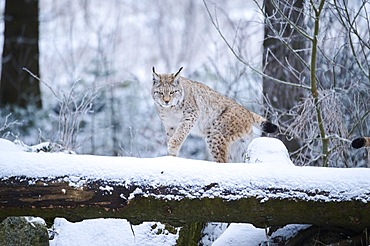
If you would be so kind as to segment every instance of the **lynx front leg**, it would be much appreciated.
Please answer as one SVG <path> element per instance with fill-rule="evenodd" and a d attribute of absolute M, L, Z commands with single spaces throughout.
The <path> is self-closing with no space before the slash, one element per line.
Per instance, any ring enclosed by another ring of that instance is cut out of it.
<path fill-rule="evenodd" d="M 167 145 L 170 139 L 173 135 L 175 131 L 175 127 L 166 127 L 165 132 L 166 130 L 166 139 Z"/>
<path fill-rule="evenodd" d="M 171 140 L 175 132 L 175 127 L 169 127 L 167 128 L 166 129 L 166 134 L 167 150 L 167 154 L 171 156 L 177 156 L 180 148 L 182 146 L 178 146 L 179 144 L 175 142 L 177 141 Z"/>
<path fill-rule="evenodd" d="M 187 136 L 188 136 L 190 131 L 194 124 L 195 119 L 190 119 L 180 123 L 180 124 L 174 132 L 172 136 L 167 135 L 169 138 L 167 143 L 167 147 L 168 155 L 173 156 L 177 156 L 180 149 Z"/>

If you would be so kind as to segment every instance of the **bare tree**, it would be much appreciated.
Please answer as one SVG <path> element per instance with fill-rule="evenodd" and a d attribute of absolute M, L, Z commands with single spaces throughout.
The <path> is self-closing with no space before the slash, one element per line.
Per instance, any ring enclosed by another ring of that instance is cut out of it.
<path fill-rule="evenodd" d="M 274 10 L 267 8 L 265 14 L 265 25 L 268 30 L 265 43 L 269 47 L 265 51 L 265 70 L 260 70 L 245 59 L 240 51 L 235 49 L 224 35 L 208 8 L 211 20 L 222 38 L 239 61 L 264 77 L 264 81 L 276 84 L 274 91 L 278 91 L 269 101 L 271 106 L 269 110 L 279 114 L 279 123 L 284 134 L 298 140 L 301 145 L 293 154 L 297 165 L 344 166 L 355 166 L 362 165 L 351 152 L 349 139 L 357 133 L 363 134 L 370 130 L 368 121 L 369 113 L 369 46 L 366 40 L 369 34 L 369 25 L 368 10 L 370 6 L 369 0 L 350 4 L 345 1 L 312 1 L 302 2 L 298 1 L 273 0 L 265 2 Z M 280 54 L 281 47 L 288 51 L 284 54 Z M 297 40 L 305 45 L 302 47 L 297 46 Z M 286 89 L 287 85 L 296 89 Z M 262 12 L 266 9 L 259 5 Z M 274 66 L 270 69 L 266 69 L 270 65 Z M 284 107 L 279 107 L 279 101 Z"/>
<path fill-rule="evenodd" d="M 0 105 L 11 105 L 23 107 L 33 105 L 40 108 L 42 104 L 39 82 L 23 70 L 24 67 L 30 70 L 35 74 L 39 74 L 39 50 L 38 43 L 39 37 L 38 4 L 38 0 L 6 0 L 4 18 L 5 23 L 4 42 L 2 58 L 2 67 L 0 87 Z"/>
<path fill-rule="evenodd" d="M 265 29 L 263 47 L 263 71 L 265 74 L 275 78 L 297 84 L 297 86 L 287 85 L 276 83 L 271 79 L 267 77 L 263 77 L 263 93 L 266 99 L 267 108 L 271 107 L 275 110 L 288 111 L 294 107 L 299 101 L 307 95 L 307 91 L 298 86 L 304 83 L 308 73 L 306 60 L 307 60 L 305 51 L 306 45 L 304 37 L 289 23 L 291 22 L 300 28 L 304 28 L 304 0 L 290 1 L 275 1 L 265 0 L 263 11 L 265 18 Z M 281 138 L 291 153 L 300 148 L 300 143 L 295 139 L 291 139 L 283 134 Z M 285 115 L 279 119 L 284 125 L 289 124 L 292 120 L 291 116 Z M 284 18 L 289 18 L 288 21 Z"/>

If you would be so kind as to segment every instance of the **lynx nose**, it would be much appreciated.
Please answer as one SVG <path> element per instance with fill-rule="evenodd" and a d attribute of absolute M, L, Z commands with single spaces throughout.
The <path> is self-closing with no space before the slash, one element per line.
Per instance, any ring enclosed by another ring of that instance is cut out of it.
<path fill-rule="evenodd" d="M 164 96 L 163 99 L 163 100 L 167 105 L 170 101 L 172 99 L 168 96 Z"/>

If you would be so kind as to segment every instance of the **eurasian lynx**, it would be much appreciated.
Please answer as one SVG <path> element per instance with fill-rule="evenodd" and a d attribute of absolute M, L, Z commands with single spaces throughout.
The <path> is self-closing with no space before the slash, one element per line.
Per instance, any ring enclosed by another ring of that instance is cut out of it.
<path fill-rule="evenodd" d="M 363 137 L 355 139 L 354 139 L 351 144 L 352 147 L 357 149 L 363 147 L 370 147 L 370 137 Z"/>
<path fill-rule="evenodd" d="M 277 131 L 277 126 L 268 122 L 262 117 L 246 109 L 232 100 L 222 95 L 203 84 L 179 76 L 182 66 L 177 73 L 171 74 L 157 74 L 153 66 L 153 79 L 152 96 L 155 102 L 157 110 L 164 126 L 167 136 L 167 150 L 169 155 L 176 157 L 186 137 L 191 133 L 203 137 L 207 145 L 213 161 L 226 163 L 227 162 L 244 162 L 244 155 L 248 145 L 253 138 L 261 135 L 261 130 L 270 133 Z"/>

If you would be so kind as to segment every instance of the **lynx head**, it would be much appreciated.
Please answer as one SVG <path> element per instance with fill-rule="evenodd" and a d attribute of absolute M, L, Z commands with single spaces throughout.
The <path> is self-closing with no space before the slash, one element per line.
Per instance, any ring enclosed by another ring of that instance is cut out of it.
<path fill-rule="evenodd" d="M 171 107 L 176 105 L 183 100 L 183 89 L 179 81 L 179 75 L 183 67 L 180 68 L 178 72 L 171 74 L 157 74 L 153 66 L 153 80 L 152 95 L 155 102 L 158 106 L 165 107 Z"/>

